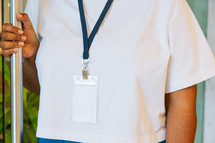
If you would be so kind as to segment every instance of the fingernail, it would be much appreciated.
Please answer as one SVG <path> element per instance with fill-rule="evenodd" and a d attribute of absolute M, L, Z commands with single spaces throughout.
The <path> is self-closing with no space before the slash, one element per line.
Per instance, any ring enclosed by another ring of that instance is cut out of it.
<path fill-rule="evenodd" d="M 24 42 L 19 42 L 18 44 L 19 46 L 23 46 L 24 44 Z"/>
<path fill-rule="evenodd" d="M 21 30 L 18 30 L 19 35 L 20 34 L 21 34 L 25 33 Z"/>
<path fill-rule="evenodd" d="M 17 13 L 17 16 L 21 18 L 23 16 L 19 13 Z"/>
<path fill-rule="evenodd" d="M 16 48 L 15 47 L 14 52 L 17 52 L 18 50 L 18 48 Z"/>
<path fill-rule="evenodd" d="M 22 36 L 21 38 L 24 42 L 26 40 L 26 36 Z"/>

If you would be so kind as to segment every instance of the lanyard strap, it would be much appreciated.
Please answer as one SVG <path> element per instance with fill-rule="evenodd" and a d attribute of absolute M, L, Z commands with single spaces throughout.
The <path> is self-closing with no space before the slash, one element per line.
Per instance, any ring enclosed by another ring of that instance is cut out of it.
<path fill-rule="evenodd" d="M 78 0 L 79 9 L 81 24 L 82 28 L 83 40 L 84 47 L 83 58 L 84 60 L 89 58 L 89 51 L 92 43 L 104 19 L 108 12 L 113 1 L 114 0 L 108 0 L 101 14 L 92 31 L 90 34 L 89 38 L 88 39 L 88 34 L 87 29 L 86 20 L 84 12 L 83 0 Z"/>

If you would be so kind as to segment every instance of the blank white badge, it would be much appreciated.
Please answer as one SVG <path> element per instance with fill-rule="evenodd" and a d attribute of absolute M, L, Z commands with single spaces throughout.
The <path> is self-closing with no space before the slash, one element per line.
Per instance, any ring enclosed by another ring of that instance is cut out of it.
<path fill-rule="evenodd" d="M 98 78 L 95 76 L 88 76 L 88 79 L 83 79 L 83 77 L 81 76 L 73 76 L 73 89 L 72 108 L 72 121 L 76 122 L 85 123 L 97 123 L 97 104 L 98 92 Z"/>

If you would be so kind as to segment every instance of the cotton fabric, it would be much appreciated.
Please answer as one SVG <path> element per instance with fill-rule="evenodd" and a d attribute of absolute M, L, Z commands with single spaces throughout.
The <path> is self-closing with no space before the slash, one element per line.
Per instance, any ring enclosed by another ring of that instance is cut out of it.
<path fill-rule="evenodd" d="M 77 143 L 79 142 L 68 141 L 60 140 L 46 139 L 42 138 L 38 138 L 37 141 L 37 143 Z M 161 141 L 163 142 L 159 142 L 162 143 L 166 143 L 166 141 Z"/>
<path fill-rule="evenodd" d="M 99 102 L 98 113 L 99 115 L 97 124 L 85 124 L 75 123 L 71 121 L 72 101 L 72 81 L 73 75 L 81 75 L 82 67 L 82 60 L 83 44 L 80 19 L 79 17 L 78 4 L 77 0 L 29 0 L 27 5 L 26 12 L 28 13 L 40 40 L 40 45 L 36 59 L 36 64 L 41 88 L 39 114 L 38 120 L 37 137 L 54 139 L 67 140 L 89 143 L 156 143 L 165 140 L 165 94 L 173 92 L 191 86 L 207 79 L 215 74 L 215 59 L 201 29 L 190 8 L 185 0 L 115 0 L 92 44 L 90 51 L 90 75 L 94 75 L 99 77 Z M 91 31 L 104 7 L 106 0 L 84 0 L 88 30 Z"/>

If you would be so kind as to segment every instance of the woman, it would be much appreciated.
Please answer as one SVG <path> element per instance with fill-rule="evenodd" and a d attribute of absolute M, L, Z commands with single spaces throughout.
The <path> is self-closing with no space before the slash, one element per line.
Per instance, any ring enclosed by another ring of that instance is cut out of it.
<path fill-rule="evenodd" d="M 16 28 L 9 24 L 3 24 L 1 46 L 5 57 L 17 52 L 18 47 L 23 47 L 24 67 L 24 83 L 26 87 L 35 92 L 40 92 L 40 103 L 37 132 L 38 142 L 70 142 L 99 143 L 156 143 L 160 142 L 175 143 L 190 143 L 194 142 L 196 127 L 196 84 L 210 77 L 215 75 L 215 62 L 214 57 L 202 32 L 195 18 L 185 0 L 165 0 L 161 1 L 153 0 L 118 0 L 112 1 L 108 0 L 94 1 L 59 1 L 43 0 L 37 1 L 29 0 L 26 9 L 27 14 L 17 14 L 17 19 L 23 23 L 23 29 Z M 39 84 L 37 80 L 37 73 L 39 78 Z"/>

